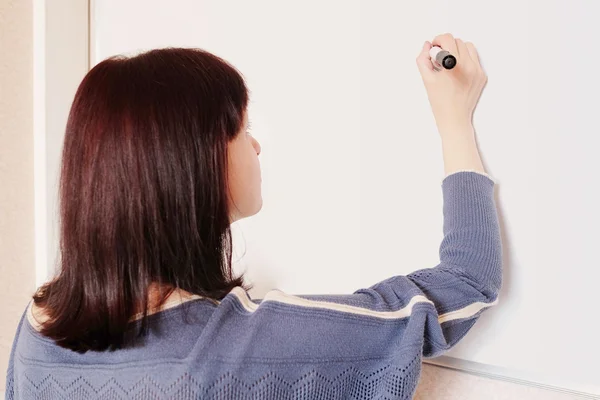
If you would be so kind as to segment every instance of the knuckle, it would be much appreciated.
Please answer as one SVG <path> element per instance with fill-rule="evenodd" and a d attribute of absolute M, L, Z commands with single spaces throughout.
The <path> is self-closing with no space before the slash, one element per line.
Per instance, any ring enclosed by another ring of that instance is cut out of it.
<path fill-rule="evenodd" d="M 441 43 L 449 41 L 454 39 L 453 35 L 451 33 L 447 32 L 439 35 L 433 40 L 440 43 Z"/>

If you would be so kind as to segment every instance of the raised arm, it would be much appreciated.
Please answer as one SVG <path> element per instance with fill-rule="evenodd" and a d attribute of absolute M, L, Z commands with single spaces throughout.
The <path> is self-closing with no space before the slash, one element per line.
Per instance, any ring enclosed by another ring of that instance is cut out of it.
<path fill-rule="evenodd" d="M 317 357 L 338 356 L 343 353 L 348 357 L 387 357 L 399 348 L 399 337 L 403 342 L 403 352 L 423 339 L 423 357 L 435 357 L 449 349 L 466 335 L 484 310 L 496 304 L 502 281 L 502 250 L 498 220 L 494 198 L 494 182 L 484 171 L 475 142 L 471 119 L 472 112 L 485 81 L 472 46 L 455 40 L 448 34 L 435 39 L 434 43 L 452 52 L 458 58 L 458 65 L 452 70 L 435 71 L 427 54 L 432 43 L 426 42 L 418 61 L 442 140 L 446 177 L 442 180 L 443 208 L 443 239 L 439 247 L 440 263 L 430 268 L 419 269 L 407 275 L 395 275 L 348 295 L 291 295 L 276 289 L 269 292 L 257 303 L 251 301 L 245 293 L 235 292 L 244 310 L 257 321 L 277 320 L 277 332 L 301 332 L 295 337 L 300 346 L 289 351 Z M 282 320 L 288 324 L 285 330 L 281 328 Z M 264 357 L 277 355 L 267 351 Z M 258 337 L 273 337 L 262 333 Z M 295 314 L 299 318 L 289 318 Z"/>
<path fill-rule="evenodd" d="M 476 143 L 472 120 L 474 110 L 487 79 L 482 69 L 476 49 L 472 44 L 445 34 L 435 38 L 432 43 L 426 42 L 417 61 L 441 138 L 446 177 L 442 184 L 444 204 L 444 237 L 439 249 L 440 264 L 435 268 L 416 271 L 408 276 L 436 306 L 439 315 L 438 320 L 442 329 L 433 329 L 425 355 L 433 356 L 452 346 L 462 337 L 475 321 L 480 311 L 496 303 L 502 282 L 502 248 L 499 225 L 494 197 L 494 181 L 484 170 Z M 457 67 L 451 70 L 438 69 L 434 67 L 428 55 L 433 44 L 447 50 L 457 58 Z"/>

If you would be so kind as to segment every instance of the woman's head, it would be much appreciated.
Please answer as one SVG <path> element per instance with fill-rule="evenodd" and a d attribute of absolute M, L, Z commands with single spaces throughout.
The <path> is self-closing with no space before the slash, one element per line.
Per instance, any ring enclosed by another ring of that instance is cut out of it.
<path fill-rule="evenodd" d="M 233 278 L 231 267 L 231 222 L 257 213 L 262 205 L 260 187 L 259 144 L 247 132 L 248 91 L 242 76 L 227 62 L 205 51 L 197 49 L 169 48 L 149 51 L 130 58 L 119 56 L 103 60 L 87 74 L 78 89 L 68 119 L 63 151 L 60 184 L 60 255 L 58 275 L 36 293 L 33 300 L 49 314 L 50 322 L 45 324 L 42 333 L 56 340 L 59 345 L 81 351 L 121 346 L 129 317 L 140 308 L 147 310 L 149 285 L 177 288 L 219 300 L 237 285 L 248 289 L 241 276 Z M 143 317 L 142 330 L 147 326 Z"/>

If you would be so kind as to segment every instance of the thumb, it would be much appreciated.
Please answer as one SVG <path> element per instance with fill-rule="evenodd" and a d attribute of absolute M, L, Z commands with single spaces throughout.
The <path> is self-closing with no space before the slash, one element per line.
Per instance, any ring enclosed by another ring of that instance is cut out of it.
<path fill-rule="evenodd" d="M 434 74 L 434 68 L 429 55 L 429 52 L 432 47 L 430 42 L 426 41 L 423 45 L 421 52 L 418 56 L 416 62 L 422 77 L 424 79 L 428 78 Z"/>

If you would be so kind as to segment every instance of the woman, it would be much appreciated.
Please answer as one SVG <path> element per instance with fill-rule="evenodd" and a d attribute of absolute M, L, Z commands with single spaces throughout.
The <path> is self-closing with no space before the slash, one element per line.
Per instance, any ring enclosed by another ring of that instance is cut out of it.
<path fill-rule="evenodd" d="M 248 133 L 247 90 L 241 75 L 222 59 L 198 49 L 159 49 L 130 58 L 116 57 L 101 62 L 86 75 L 75 96 L 66 130 L 60 184 L 61 217 L 60 268 L 55 278 L 37 290 L 18 325 L 8 370 L 7 399 L 140 399 L 144 398 L 201 399 L 411 399 L 420 374 L 422 357 L 437 357 L 458 342 L 474 324 L 483 310 L 495 304 L 501 284 L 501 241 L 493 195 L 494 181 L 485 173 L 475 143 L 472 114 L 486 80 L 473 45 L 444 34 L 425 44 L 417 60 L 443 144 L 445 176 L 442 185 L 444 200 L 444 236 L 440 249 L 440 264 L 405 276 L 398 275 L 348 295 L 293 295 L 272 289 L 261 299 L 250 299 L 242 276 L 232 277 L 230 223 L 257 213 L 261 207 L 259 155 L 261 145 Z M 427 53 L 433 44 L 450 51 L 459 61 L 454 70 L 435 70 Z"/>

